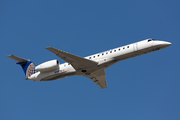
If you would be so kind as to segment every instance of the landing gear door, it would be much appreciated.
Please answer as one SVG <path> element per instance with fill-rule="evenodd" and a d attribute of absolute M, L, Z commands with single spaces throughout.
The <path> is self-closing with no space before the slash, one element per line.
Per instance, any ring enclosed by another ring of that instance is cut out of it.
<path fill-rule="evenodd" d="M 134 43 L 134 51 L 137 51 L 138 49 L 138 43 Z"/>

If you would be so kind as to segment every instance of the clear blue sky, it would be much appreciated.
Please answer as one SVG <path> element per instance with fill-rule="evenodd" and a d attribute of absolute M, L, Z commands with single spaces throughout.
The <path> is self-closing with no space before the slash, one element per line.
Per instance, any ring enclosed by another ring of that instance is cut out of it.
<path fill-rule="evenodd" d="M 81 0 L 54 0 L 50 1 L 44 0 L 4 0 L 0 2 L 0 42 L 1 64 L 0 87 L 0 120 L 83 120 L 180 120 L 180 63 L 179 49 L 180 41 L 180 1 L 176 0 L 128 0 L 124 1 L 116 0 L 93 0 L 89 1 Z M 59 80 L 47 82 L 37 82 L 25 80 L 25 76 L 20 66 L 16 65 L 14 61 L 5 56 L 12 54 L 31 60 L 37 65 L 43 62 L 54 59 L 59 59 L 61 63 L 65 62 L 44 48 L 50 46 L 84 57 L 96 53 L 142 40 L 150 38 L 172 42 L 172 46 L 165 49 L 120 62 L 106 69 L 108 88 L 103 90 L 89 79 L 83 76 L 71 77 Z"/>

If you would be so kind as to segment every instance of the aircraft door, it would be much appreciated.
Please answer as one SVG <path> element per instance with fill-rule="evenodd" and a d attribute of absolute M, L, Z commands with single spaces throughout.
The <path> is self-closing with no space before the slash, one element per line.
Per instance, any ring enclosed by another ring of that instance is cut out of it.
<path fill-rule="evenodd" d="M 134 47 L 134 51 L 137 51 L 138 49 L 138 43 L 134 43 L 133 47 L 134 45 L 133 49 Z"/>

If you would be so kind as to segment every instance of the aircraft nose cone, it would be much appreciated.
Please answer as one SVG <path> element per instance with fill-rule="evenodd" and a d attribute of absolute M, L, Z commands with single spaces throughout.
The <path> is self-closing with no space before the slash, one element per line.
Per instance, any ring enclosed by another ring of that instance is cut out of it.
<path fill-rule="evenodd" d="M 172 43 L 164 41 L 154 41 L 154 44 L 153 42 L 154 46 L 161 46 L 165 48 L 170 46 Z"/>
<path fill-rule="evenodd" d="M 172 43 L 168 42 L 164 42 L 164 44 L 168 46 L 172 45 Z"/>

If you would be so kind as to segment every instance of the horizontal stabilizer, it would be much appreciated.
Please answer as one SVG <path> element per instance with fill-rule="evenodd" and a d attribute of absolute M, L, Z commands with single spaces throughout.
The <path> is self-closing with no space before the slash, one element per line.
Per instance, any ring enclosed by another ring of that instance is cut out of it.
<path fill-rule="evenodd" d="M 22 62 L 29 62 L 29 60 L 24 59 L 13 55 L 9 55 L 6 57 L 8 57 L 16 61 L 21 63 Z"/>
<path fill-rule="evenodd" d="M 26 79 L 29 79 L 27 78 L 31 76 L 31 75 L 36 73 L 37 71 L 36 72 L 35 67 L 34 63 L 33 63 L 29 60 L 24 59 L 13 55 L 9 55 L 6 57 L 8 57 L 18 62 L 16 63 L 19 64 L 22 68 L 26 76 Z"/>

